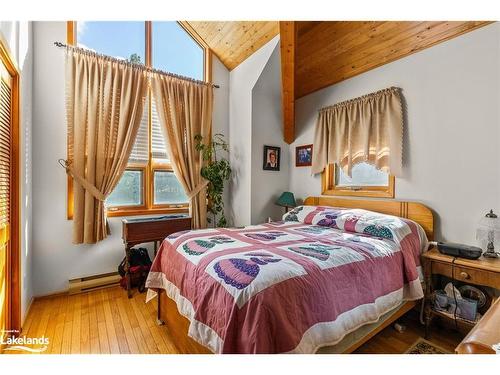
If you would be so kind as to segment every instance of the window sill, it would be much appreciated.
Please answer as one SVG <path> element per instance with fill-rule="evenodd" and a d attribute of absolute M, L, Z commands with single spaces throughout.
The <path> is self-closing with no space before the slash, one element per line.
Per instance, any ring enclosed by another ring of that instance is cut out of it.
<path fill-rule="evenodd" d="M 360 186 L 359 189 L 345 188 L 336 186 L 335 181 L 335 164 L 329 164 L 322 174 L 322 195 L 335 196 L 371 197 L 378 198 L 395 198 L 395 178 L 393 175 L 389 175 L 389 186 Z"/>
<path fill-rule="evenodd" d="M 130 216 L 153 215 L 160 214 L 189 213 L 189 207 L 172 207 L 170 208 L 164 208 L 146 209 L 142 208 L 134 209 L 120 210 L 112 211 L 108 210 L 107 217 L 123 217 Z"/>

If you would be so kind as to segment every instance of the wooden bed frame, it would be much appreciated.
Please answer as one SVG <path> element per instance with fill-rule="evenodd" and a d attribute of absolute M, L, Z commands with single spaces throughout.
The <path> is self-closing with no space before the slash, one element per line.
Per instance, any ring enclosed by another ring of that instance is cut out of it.
<path fill-rule="evenodd" d="M 352 199 L 329 197 L 324 197 L 309 197 L 304 201 L 304 205 L 316 205 L 349 208 L 360 208 L 413 220 L 422 226 L 430 240 L 433 239 L 434 224 L 432 211 L 423 204 L 415 202 L 388 200 L 378 200 Z M 159 324 L 166 324 L 176 346 L 181 353 L 200 354 L 207 354 L 212 353 L 209 349 L 200 344 L 187 335 L 189 325 L 190 321 L 179 313 L 175 302 L 166 296 L 165 292 L 161 291 L 158 295 L 158 320 Z M 346 349 L 343 353 L 351 353 L 383 329 L 398 319 L 416 305 L 416 301 L 410 301 L 401 305 L 397 311 L 381 324 Z"/>

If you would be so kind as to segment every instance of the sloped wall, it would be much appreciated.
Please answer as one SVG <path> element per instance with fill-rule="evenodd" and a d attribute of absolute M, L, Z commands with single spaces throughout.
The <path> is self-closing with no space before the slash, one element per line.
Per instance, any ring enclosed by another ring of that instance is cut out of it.
<path fill-rule="evenodd" d="M 251 224 L 258 224 L 266 221 L 269 217 L 275 220 L 280 219 L 284 212 L 284 208 L 274 205 L 281 193 L 288 190 L 290 162 L 288 150 L 289 146 L 283 140 L 283 128 L 281 94 L 281 74 L 280 47 L 278 43 L 274 49 L 252 91 L 252 170 L 251 193 Z M 280 171 L 263 170 L 263 151 L 264 145 L 281 147 Z"/>
<path fill-rule="evenodd" d="M 278 35 L 230 72 L 229 124 L 230 144 L 231 150 L 230 161 L 233 172 L 229 187 L 229 204 L 230 208 L 229 223 L 238 226 L 251 224 L 252 218 L 251 212 L 252 162 L 252 91 L 267 63 L 279 40 Z"/>

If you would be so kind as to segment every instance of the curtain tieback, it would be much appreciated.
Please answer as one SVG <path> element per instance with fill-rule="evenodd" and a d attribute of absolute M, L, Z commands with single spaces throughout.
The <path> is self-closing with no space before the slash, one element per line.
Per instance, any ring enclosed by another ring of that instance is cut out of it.
<path fill-rule="evenodd" d="M 208 180 L 204 180 L 204 181 L 196 186 L 191 192 L 187 194 L 188 199 L 190 200 L 196 196 L 207 186 L 209 182 Z"/>
<path fill-rule="evenodd" d="M 65 168 L 66 172 L 72 176 L 81 186 L 93 196 L 100 201 L 105 202 L 106 196 L 101 192 L 92 184 L 86 180 L 86 179 L 75 173 L 69 162 L 63 159 L 59 159 L 59 164 Z"/>

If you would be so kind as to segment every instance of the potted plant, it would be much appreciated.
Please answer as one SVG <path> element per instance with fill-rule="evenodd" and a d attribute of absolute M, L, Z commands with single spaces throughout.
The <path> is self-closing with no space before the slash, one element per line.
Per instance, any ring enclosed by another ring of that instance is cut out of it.
<path fill-rule="evenodd" d="M 224 204 L 223 200 L 224 182 L 230 179 L 231 171 L 229 161 L 225 158 L 220 156 L 220 152 L 224 152 L 229 153 L 229 145 L 225 140 L 223 134 L 215 134 L 207 145 L 203 143 L 203 138 L 200 134 L 195 136 L 196 145 L 196 149 L 202 153 L 202 158 L 206 163 L 201 169 L 201 176 L 209 181 L 207 188 L 208 211 L 213 217 L 207 217 L 207 221 L 215 227 L 227 227 L 227 220 L 224 214 Z"/>

